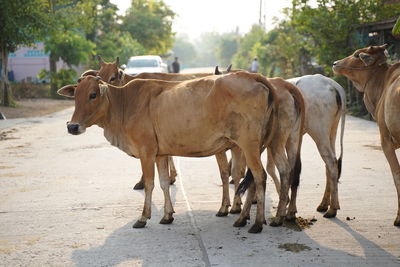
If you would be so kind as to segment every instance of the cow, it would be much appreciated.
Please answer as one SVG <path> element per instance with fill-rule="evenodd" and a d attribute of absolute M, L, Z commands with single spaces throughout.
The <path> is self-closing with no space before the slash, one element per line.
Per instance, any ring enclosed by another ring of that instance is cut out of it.
<path fill-rule="evenodd" d="M 279 226 L 283 224 L 283 220 L 295 220 L 295 215 L 297 211 L 296 203 L 297 193 L 297 188 L 299 184 L 299 177 L 301 170 L 301 161 L 300 156 L 305 116 L 305 108 L 303 96 L 298 88 L 292 84 L 280 78 L 270 78 L 269 81 L 278 89 L 276 93 L 276 109 L 273 117 L 274 119 L 269 135 L 269 139 L 264 143 L 271 161 L 277 162 L 277 167 L 280 175 L 281 185 L 278 192 L 279 196 L 279 202 L 276 216 L 269 225 L 271 226 Z M 253 176 L 250 169 L 239 187 L 237 185 L 239 181 L 234 179 L 236 193 L 233 208 L 237 206 L 237 198 L 240 193 L 244 193 L 248 187 L 252 186 L 249 191 L 241 214 L 234 226 L 240 226 L 244 225 L 249 215 L 251 204 L 254 198 L 254 191 Z M 289 201 L 288 197 L 289 185 L 291 190 L 291 197 Z M 286 206 L 288 202 L 289 206 L 286 215 Z"/>
<path fill-rule="evenodd" d="M 115 62 L 105 62 L 100 55 L 98 58 L 99 63 L 100 67 L 100 70 L 90 70 L 86 71 L 82 74 L 80 79 L 85 76 L 90 75 L 98 76 L 102 78 L 102 80 L 114 85 L 124 85 L 130 81 L 136 79 L 154 79 L 170 81 L 182 81 L 202 77 L 213 75 L 213 73 L 193 73 L 189 74 L 171 73 L 142 73 L 135 75 L 129 75 L 124 73 L 124 71 L 119 68 L 119 57 L 117 57 Z M 172 157 L 168 157 L 168 162 L 171 184 L 175 183 L 175 178 L 177 175 L 176 169 Z M 136 190 L 144 189 L 143 175 L 138 183 L 137 182 L 133 188 Z M 217 215 L 218 216 L 226 216 L 228 213 L 226 208 L 221 208 Z M 220 160 L 219 165 L 223 166 L 224 165 L 223 161 L 225 161 L 223 155 L 216 156 L 217 160 Z M 214 73 L 221 74 L 217 66 Z M 229 72 L 231 67 L 229 65 L 226 71 Z M 223 206 L 229 207 L 231 205 L 228 203 Z M 221 175 L 225 175 L 224 174 L 221 170 Z M 228 201 L 225 198 L 224 202 Z"/>
<path fill-rule="evenodd" d="M 343 153 L 343 140 L 345 124 L 346 104 L 346 98 L 344 90 L 338 83 L 329 78 L 319 74 L 307 75 L 290 79 L 288 81 L 299 88 L 304 98 L 305 106 L 305 122 L 304 133 L 309 134 L 316 144 L 318 150 L 325 164 L 326 170 L 326 181 L 325 192 L 321 202 L 317 208 L 318 212 L 325 212 L 324 217 L 328 218 L 335 217 L 338 209 L 340 209 L 338 194 L 338 182 L 341 172 Z M 278 194 L 280 191 L 280 183 L 275 173 L 275 165 L 271 154 L 268 150 L 266 171 L 273 178 Z M 341 118 L 340 147 L 340 156 L 336 160 L 335 146 L 336 136 L 338 125 Z"/>
<path fill-rule="evenodd" d="M 263 168 L 260 156 L 262 148 L 272 127 L 275 93 L 277 89 L 264 76 L 243 72 L 238 72 L 219 76 L 214 76 L 179 82 L 156 80 L 135 79 L 120 88 L 103 82 L 100 77 L 86 76 L 77 84 L 65 86 L 58 90 L 58 94 L 75 98 L 75 110 L 70 121 L 67 125 L 68 132 L 75 135 L 84 133 L 86 128 L 96 124 L 103 128 L 106 139 L 113 145 L 130 155 L 140 159 L 144 178 L 145 199 L 142 215 L 132 227 L 143 228 L 151 216 L 151 201 L 154 184 L 154 164 L 156 163 L 165 200 L 164 215 L 160 223 L 172 223 L 174 211 L 169 193 L 169 181 L 167 165 L 167 156 L 203 157 L 218 154 L 236 146 L 243 152 L 247 165 L 254 175 L 255 187 L 257 199 L 257 209 L 255 222 L 248 232 L 255 233 L 262 231 L 265 220 L 265 182 L 266 174 Z"/>
<path fill-rule="evenodd" d="M 400 62 L 393 64 L 389 64 L 387 60 L 389 56 L 386 49 L 387 45 L 385 44 L 380 46 L 372 46 L 363 48 L 356 50 L 353 54 L 333 63 L 333 71 L 338 75 L 343 75 L 351 80 L 357 90 L 364 93 L 363 101 L 368 111 L 377 122 L 379 129 L 382 149 L 390 166 L 397 192 L 398 198 L 398 209 L 397 216 L 394 222 L 394 226 L 400 226 L 400 166 L 395 152 L 400 146 Z"/>

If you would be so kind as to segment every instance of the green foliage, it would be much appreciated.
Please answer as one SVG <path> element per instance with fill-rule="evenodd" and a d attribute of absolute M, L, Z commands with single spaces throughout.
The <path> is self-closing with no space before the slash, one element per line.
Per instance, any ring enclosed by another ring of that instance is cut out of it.
<path fill-rule="evenodd" d="M 8 69 L 7 62 L 9 52 L 14 52 L 19 45 L 29 45 L 33 43 L 44 35 L 50 24 L 49 19 L 46 12 L 44 12 L 48 6 L 48 2 L 44 0 L 24 0 L 14 1 L 0 0 L 0 48 L 2 60 L 2 69 L 1 86 L 2 92 L 1 96 L 2 104 L 6 106 L 10 106 L 14 105 L 13 102 L 12 91 L 7 78 Z"/>
<path fill-rule="evenodd" d="M 261 45 L 265 40 L 267 36 L 263 28 L 258 25 L 253 25 L 249 33 L 246 34 L 240 41 L 239 48 L 237 52 L 233 57 L 233 64 L 234 68 L 238 68 L 248 70 L 250 67 L 253 58 L 257 56 L 257 51 L 261 46 Z M 259 67 L 263 67 L 262 65 Z"/>
<path fill-rule="evenodd" d="M 168 52 L 172 47 L 174 39 L 174 34 L 172 31 L 172 22 L 176 14 L 162 1 L 150 0 L 132 0 L 132 5 L 127 11 L 126 15 L 122 19 L 122 31 L 126 31 L 130 33 L 133 39 L 136 39 L 150 54 L 163 54 Z"/>
<path fill-rule="evenodd" d="M 5 48 L 10 52 L 14 52 L 18 45 L 30 45 L 43 36 L 46 32 L 50 25 L 48 16 L 46 11 L 48 8 L 48 1 L 44 0 L 20 0 L 16 1 L 0 0 L 0 45 Z"/>
<path fill-rule="evenodd" d="M 83 62 L 87 62 L 94 53 L 95 44 L 91 41 L 87 40 L 83 33 L 82 33 L 77 30 L 67 30 L 63 31 L 54 32 L 46 41 L 45 46 L 45 51 L 51 53 L 57 60 L 61 59 L 65 62 L 70 66 L 74 65 L 76 66 Z"/>
<path fill-rule="evenodd" d="M 400 35 L 400 17 L 399 17 L 396 22 L 396 23 L 393 28 L 392 30 L 392 34 L 397 36 Z"/>
<path fill-rule="evenodd" d="M 42 79 L 43 80 L 50 80 L 54 82 L 57 88 L 60 88 L 68 84 L 71 84 L 76 83 L 77 72 L 72 69 L 61 69 L 57 72 L 56 73 L 48 71 L 44 69 L 43 68 L 39 74 L 38 73 L 38 78 Z"/>

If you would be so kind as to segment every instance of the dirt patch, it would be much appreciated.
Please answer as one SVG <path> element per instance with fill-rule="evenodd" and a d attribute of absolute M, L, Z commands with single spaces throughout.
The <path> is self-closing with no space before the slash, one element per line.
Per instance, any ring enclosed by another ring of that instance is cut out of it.
<path fill-rule="evenodd" d="M 283 226 L 290 229 L 294 231 L 301 231 L 304 229 L 308 229 L 318 220 L 314 218 L 310 219 L 305 219 L 301 217 L 297 217 L 296 220 L 292 221 L 284 221 L 284 222 Z"/>
<path fill-rule="evenodd" d="M 365 147 L 372 148 L 370 149 L 382 151 L 382 147 L 381 146 L 371 145 L 362 145 Z"/>
<path fill-rule="evenodd" d="M 12 129 L 3 131 L 0 132 L 0 141 L 4 140 L 17 139 L 21 139 L 19 138 L 12 136 L 12 134 L 16 132 L 17 132 L 17 130 L 13 128 Z"/>
<path fill-rule="evenodd" d="M 295 243 L 283 243 L 285 244 L 281 244 L 278 246 L 280 249 L 284 249 L 286 251 L 295 252 L 293 253 L 298 253 L 302 251 L 309 250 L 311 250 L 312 249 L 308 246 L 303 244 Z"/>
<path fill-rule="evenodd" d="M 0 166 L 0 170 L 3 169 L 7 169 L 16 168 L 13 166 Z"/>
<path fill-rule="evenodd" d="M 23 99 L 15 102 L 17 103 L 17 108 L 6 107 L 0 106 L 0 111 L 4 114 L 7 119 L 20 118 L 37 117 L 42 116 L 56 112 L 74 106 L 74 100 L 60 100 L 40 98 L 38 99 Z"/>

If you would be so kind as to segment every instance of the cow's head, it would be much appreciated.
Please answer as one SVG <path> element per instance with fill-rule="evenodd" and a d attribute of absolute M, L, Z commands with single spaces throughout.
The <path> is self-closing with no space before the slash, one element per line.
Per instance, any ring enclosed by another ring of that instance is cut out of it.
<path fill-rule="evenodd" d="M 84 77 L 78 84 L 72 85 L 67 85 L 58 90 L 58 94 L 75 99 L 75 109 L 71 121 L 67 123 L 68 132 L 71 134 L 77 135 L 85 132 L 86 128 L 98 123 L 106 113 L 109 102 L 107 96 L 108 85 L 101 80 L 98 76 L 93 76 L 89 75 Z"/>
<path fill-rule="evenodd" d="M 98 57 L 99 62 L 100 66 L 100 69 L 97 75 L 101 77 L 102 80 L 108 83 L 115 85 L 120 85 L 120 82 L 123 80 L 124 72 L 123 70 L 119 69 L 119 57 L 117 57 L 115 62 L 105 62 L 99 55 Z"/>
<path fill-rule="evenodd" d="M 386 64 L 387 58 L 388 60 L 387 44 L 380 46 L 372 46 L 356 50 L 353 54 L 347 57 L 337 61 L 333 62 L 333 71 L 337 74 L 343 75 L 347 77 L 355 83 L 357 90 L 363 91 L 363 87 L 359 85 L 364 84 L 366 79 L 371 76 L 371 71 L 374 72 L 378 68 Z"/>

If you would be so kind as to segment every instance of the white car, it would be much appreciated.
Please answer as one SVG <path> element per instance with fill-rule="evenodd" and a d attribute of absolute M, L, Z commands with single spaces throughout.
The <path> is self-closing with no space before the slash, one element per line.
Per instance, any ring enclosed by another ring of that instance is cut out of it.
<path fill-rule="evenodd" d="M 135 56 L 130 58 L 124 70 L 126 74 L 133 75 L 145 72 L 161 72 L 165 73 L 168 72 L 167 66 L 162 60 L 160 56 L 148 55 L 146 56 Z"/>

